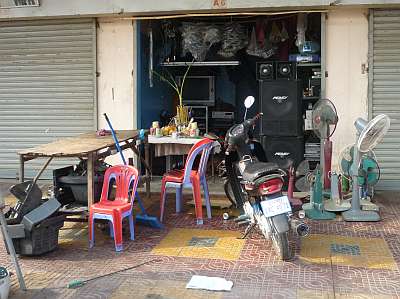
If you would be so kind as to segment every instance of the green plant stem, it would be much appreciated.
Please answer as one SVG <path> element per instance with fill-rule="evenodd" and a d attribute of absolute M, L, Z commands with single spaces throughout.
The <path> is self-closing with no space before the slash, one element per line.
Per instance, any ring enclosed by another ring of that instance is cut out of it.
<path fill-rule="evenodd" d="M 167 83 L 174 89 L 177 94 L 179 98 L 179 105 L 183 107 L 183 89 L 185 81 L 191 67 L 195 60 L 193 59 L 191 63 L 188 66 L 182 79 L 180 86 L 178 85 L 172 75 L 172 74 L 167 71 L 166 71 L 168 75 L 170 78 L 168 78 L 165 76 L 159 73 L 154 70 L 152 72 L 158 76 L 161 80 Z"/>

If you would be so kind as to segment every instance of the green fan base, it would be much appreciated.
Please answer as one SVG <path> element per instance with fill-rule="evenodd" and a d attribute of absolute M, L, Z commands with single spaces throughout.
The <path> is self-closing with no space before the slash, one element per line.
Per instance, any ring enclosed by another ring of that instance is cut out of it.
<path fill-rule="evenodd" d="M 336 215 L 337 214 L 322 210 L 319 210 L 315 208 L 311 209 L 305 209 L 305 213 L 308 218 L 315 220 L 331 220 L 336 218 Z"/>
<path fill-rule="evenodd" d="M 343 212 L 349 210 L 351 207 L 351 203 L 348 201 L 341 201 L 341 203 L 339 204 L 335 203 L 337 202 L 333 200 L 326 200 L 324 203 L 324 210 L 332 212 Z"/>
<path fill-rule="evenodd" d="M 369 211 L 374 211 L 379 212 L 379 206 L 375 204 L 368 200 L 362 199 L 361 198 L 360 203 L 362 210 Z"/>
<path fill-rule="evenodd" d="M 373 211 L 353 210 L 349 210 L 342 213 L 342 216 L 345 221 L 367 222 L 374 222 L 379 221 L 381 220 L 380 216 L 377 212 Z"/>

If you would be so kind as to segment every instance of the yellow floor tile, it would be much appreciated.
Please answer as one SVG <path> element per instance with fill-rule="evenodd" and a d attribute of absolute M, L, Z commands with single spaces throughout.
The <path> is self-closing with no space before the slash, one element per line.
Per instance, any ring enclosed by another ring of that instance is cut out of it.
<path fill-rule="evenodd" d="M 312 263 L 327 264 L 331 263 L 337 265 L 369 268 L 370 269 L 376 269 L 397 270 L 398 268 L 396 264 L 385 240 L 378 238 L 364 238 L 328 235 L 313 234 L 308 237 L 303 239 L 301 247 L 300 258 L 305 261 Z"/>
<path fill-rule="evenodd" d="M 166 237 L 152 250 L 152 254 L 171 256 L 175 256 L 199 258 L 234 260 L 238 259 L 245 242 L 246 241 L 238 238 L 242 235 L 238 232 L 215 230 L 187 229 L 178 229 L 178 228 L 170 231 Z"/>

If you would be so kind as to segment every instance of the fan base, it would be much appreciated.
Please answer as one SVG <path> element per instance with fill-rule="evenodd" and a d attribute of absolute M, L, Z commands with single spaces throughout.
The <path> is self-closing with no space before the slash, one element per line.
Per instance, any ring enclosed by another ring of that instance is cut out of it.
<path fill-rule="evenodd" d="M 304 210 L 308 210 L 313 209 L 313 205 L 310 203 L 305 203 L 302 205 L 302 209 Z"/>
<path fill-rule="evenodd" d="M 303 208 L 307 217 L 314 220 L 331 220 L 336 218 L 336 214 L 322 210 L 319 210 L 315 208 L 309 209 L 304 209 L 304 206 Z"/>
<path fill-rule="evenodd" d="M 362 210 L 369 211 L 375 211 L 379 212 L 379 206 L 375 204 L 368 200 L 362 199 L 361 198 L 360 203 Z"/>
<path fill-rule="evenodd" d="M 342 213 L 342 216 L 345 221 L 368 222 L 373 222 L 380 221 L 381 219 L 378 213 L 374 211 L 373 211 L 353 210 L 351 209 Z"/>
<path fill-rule="evenodd" d="M 326 211 L 337 212 L 341 212 L 349 210 L 351 207 L 351 203 L 348 201 L 341 201 L 340 204 L 337 204 L 336 201 L 332 200 L 328 200 L 324 202 L 324 208 Z"/>

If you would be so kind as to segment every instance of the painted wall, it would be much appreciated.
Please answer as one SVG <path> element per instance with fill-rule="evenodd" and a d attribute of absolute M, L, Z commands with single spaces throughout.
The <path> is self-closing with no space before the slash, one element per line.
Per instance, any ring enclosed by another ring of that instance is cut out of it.
<path fill-rule="evenodd" d="M 336 131 L 332 138 L 334 147 L 333 152 L 334 164 L 337 164 L 337 158 L 341 150 L 347 145 L 355 142 L 355 129 L 353 123 L 357 117 L 367 117 L 368 107 L 368 73 L 362 71 L 362 64 L 367 64 L 368 60 L 368 10 L 359 8 L 360 9 L 340 9 L 329 11 L 326 23 L 326 52 L 327 56 L 326 66 L 328 73 L 328 78 L 326 78 L 326 97 L 333 101 L 338 111 L 339 121 Z"/>
<path fill-rule="evenodd" d="M 198 13 L 216 10 L 230 10 L 243 11 L 243 9 L 253 10 L 262 10 L 266 8 L 276 9 L 311 8 L 317 8 L 328 7 L 332 5 L 340 6 L 353 5 L 400 5 L 400 0 L 343 0 L 339 1 L 329 0 L 271 0 L 267 1 L 263 0 L 183 0 L 168 1 L 150 0 L 143 1 L 121 0 L 115 0 L 111 1 L 103 0 L 90 1 L 74 0 L 65 1 L 59 0 L 40 0 L 40 6 L 20 8 L 0 9 L 0 19 L 15 18 L 47 17 L 52 16 L 66 17 L 73 16 L 108 16 L 112 15 L 116 16 L 129 15 L 158 14 L 193 12 Z"/>
<path fill-rule="evenodd" d="M 137 125 L 136 100 L 136 24 L 130 20 L 125 20 L 109 18 L 98 19 L 97 34 L 97 41 L 98 103 L 98 128 L 108 128 L 107 124 L 102 114 L 106 112 L 113 125 L 114 129 L 136 129 Z"/>

